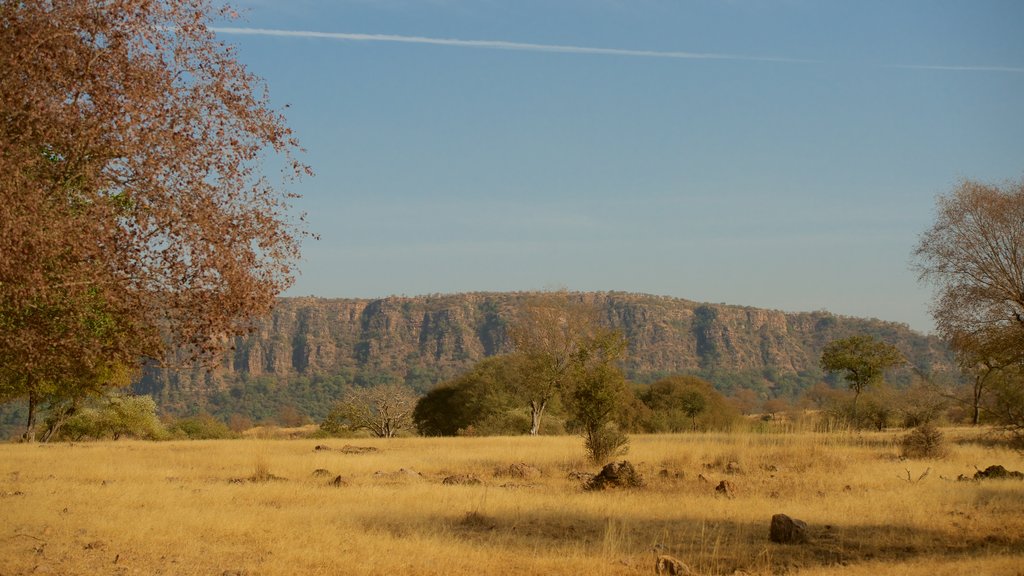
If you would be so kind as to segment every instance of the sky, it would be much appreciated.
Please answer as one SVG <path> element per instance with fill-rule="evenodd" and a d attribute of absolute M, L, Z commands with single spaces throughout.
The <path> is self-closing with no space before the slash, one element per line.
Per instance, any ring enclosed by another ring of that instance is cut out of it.
<path fill-rule="evenodd" d="M 914 245 L 933 220 L 936 195 L 951 193 L 963 178 L 998 185 L 1024 177 L 1024 2 L 1013 0 L 418 0 L 241 0 L 242 19 L 219 24 L 218 37 L 237 48 L 239 60 L 266 82 L 274 106 L 283 109 L 316 175 L 290 187 L 303 197 L 295 203 L 320 239 L 305 241 L 301 273 L 287 295 L 373 298 L 394 295 L 563 288 L 582 291 L 626 291 L 792 311 L 820 311 L 902 322 L 924 332 L 934 330 L 929 311 L 933 293 L 911 267 Z"/>

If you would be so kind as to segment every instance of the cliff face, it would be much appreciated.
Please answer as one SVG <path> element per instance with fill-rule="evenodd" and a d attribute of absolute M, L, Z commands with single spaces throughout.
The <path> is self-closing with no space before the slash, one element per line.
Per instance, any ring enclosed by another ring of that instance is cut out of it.
<path fill-rule="evenodd" d="M 260 321 L 250 335 L 236 339 L 233 350 L 216 371 L 148 371 L 135 390 L 160 397 L 171 392 L 194 394 L 226 389 L 242 381 L 263 377 L 286 381 L 299 377 L 385 373 L 408 380 L 412 374 L 425 375 L 430 382 L 453 377 L 484 357 L 509 351 L 507 327 L 517 308 L 532 296 L 527 293 L 473 293 L 416 297 L 391 297 L 377 300 L 298 298 L 283 298 L 270 316 Z M 585 293 L 572 296 L 599 309 L 601 322 L 622 332 L 630 343 L 626 371 L 633 377 L 682 372 L 751 373 L 794 374 L 817 370 L 822 347 L 831 340 L 857 333 L 870 333 L 896 345 L 920 370 L 947 369 L 952 365 L 947 351 L 938 340 L 914 332 L 904 325 L 880 321 L 836 316 L 824 312 L 792 313 L 736 306 L 703 304 L 675 298 L 619 293 Z"/>

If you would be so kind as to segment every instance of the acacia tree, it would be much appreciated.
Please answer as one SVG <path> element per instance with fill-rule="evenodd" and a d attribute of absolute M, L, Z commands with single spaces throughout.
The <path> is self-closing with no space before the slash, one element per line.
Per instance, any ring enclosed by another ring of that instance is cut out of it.
<path fill-rule="evenodd" d="M 275 296 L 291 284 L 303 231 L 301 221 L 288 215 L 291 196 L 281 186 L 309 170 L 293 156 L 299 149 L 281 115 L 270 108 L 261 82 L 246 70 L 208 28 L 213 18 L 230 14 L 213 11 L 210 0 L 27 0 L 0 3 L 0 216 L 0 402 L 23 396 L 30 405 L 25 439 L 33 439 L 36 407 L 54 395 L 69 395 L 79 383 L 96 383 L 119 366 L 137 367 L 142 358 L 163 359 L 172 350 L 192 358 L 207 358 L 271 307 Z M 281 184 L 271 184 L 259 172 L 268 154 L 286 164 Z"/>
<path fill-rule="evenodd" d="M 858 396 L 869 386 L 881 382 L 885 371 L 904 362 L 904 356 L 892 345 L 878 340 L 868 335 L 857 335 L 846 338 L 834 340 L 825 346 L 821 359 L 821 367 L 828 372 L 842 372 L 850 388 L 854 393 L 852 416 L 856 418 Z"/>
<path fill-rule="evenodd" d="M 365 388 L 357 387 L 350 388 L 332 410 L 320 427 L 327 432 L 338 433 L 346 429 L 353 430 L 366 429 L 376 437 L 390 438 L 401 431 L 411 428 L 413 423 L 413 415 L 418 399 L 417 395 L 408 387 L 402 384 L 390 383 Z"/>
<path fill-rule="evenodd" d="M 530 436 L 539 434 L 543 414 L 550 401 L 558 394 L 571 378 L 574 358 L 579 352 L 584 341 L 595 329 L 594 309 L 572 300 L 566 292 L 556 292 L 535 297 L 521 307 L 519 314 L 510 327 L 510 335 L 514 350 L 513 355 L 519 366 L 520 376 L 515 392 L 528 403 L 531 413 Z"/>

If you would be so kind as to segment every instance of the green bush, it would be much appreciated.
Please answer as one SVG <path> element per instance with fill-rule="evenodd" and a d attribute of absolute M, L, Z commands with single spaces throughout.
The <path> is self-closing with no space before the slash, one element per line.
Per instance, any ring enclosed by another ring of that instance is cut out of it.
<path fill-rule="evenodd" d="M 203 439 L 224 439 L 238 437 L 226 424 L 206 413 L 190 417 L 182 418 L 172 423 L 168 428 L 168 432 L 173 438 L 198 440 Z"/>

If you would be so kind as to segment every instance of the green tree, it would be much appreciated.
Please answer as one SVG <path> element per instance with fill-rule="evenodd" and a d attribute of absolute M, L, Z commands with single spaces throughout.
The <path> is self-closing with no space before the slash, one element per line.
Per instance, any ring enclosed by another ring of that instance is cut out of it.
<path fill-rule="evenodd" d="M 828 372 L 841 372 L 854 394 L 852 413 L 856 420 L 857 401 L 862 392 L 870 386 L 882 381 L 886 370 L 905 362 L 903 355 L 893 346 L 867 335 L 857 335 L 846 338 L 834 340 L 825 346 L 821 359 L 821 367 Z"/>
<path fill-rule="evenodd" d="M 572 414 L 583 435 L 586 449 L 591 460 L 599 464 L 625 451 L 629 439 L 617 425 L 616 418 L 627 401 L 628 390 L 625 378 L 618 364 L 623 358 L 626 348 L 625 339 L 617 332 L 602 330 L 583 341 L 572 357 L 572 369 L 571 388 L 566 389 Z"/>
<path fill-rule="evenodd" d="M 519 378 L 518 358 L 511 355 L 502 355 L 484 359 L 477 363 L 469 372 L 435 388 L 418 400 L 413 415 L 413 419 L 420 434 L 428 436 L 451 436 L 471 430 L 478 434 L 515 434 L 524 432 L 521 416 L 523 412 L 514 393 L 516 383 Z"/>
<path fill-rule="evenodd" d="M 75 387 L 104 383 L 103 374 L 116 366 L 138 367 L 144 358 L 165 359 L 176 353 L 206 360 L 270 309 L 277 295 L 292 283 L 303 228 L 290 214 L 290 194 L 261 175 L 268 152 L 288 165 L 281 177 L 286 181 L 309 171 L 293 157 L 299 148 L 280 114 L 271 109 L 261 83 L 240 64 L 209 28 L 211 20 L 229 15 L 216 12 L 209 0 L 87 0 L 64 2 L 29 1 L 0 3 L 0 226 L 0 402 L 26 397 L 29 407 L 25 439 L 35 439 L 36 408 L 54 398 L 76 397 Z"/>
<path fill-rule="evenodd" d="M 681 432 L 686 430 L 711 429 L 727 429 L 738 416 L 738 410 L 707 381 L 693 375 L 674 375 L 654 382 L 641 395 L 641 399 L 651 410 L 647 427 L 651 432 Z"/>

